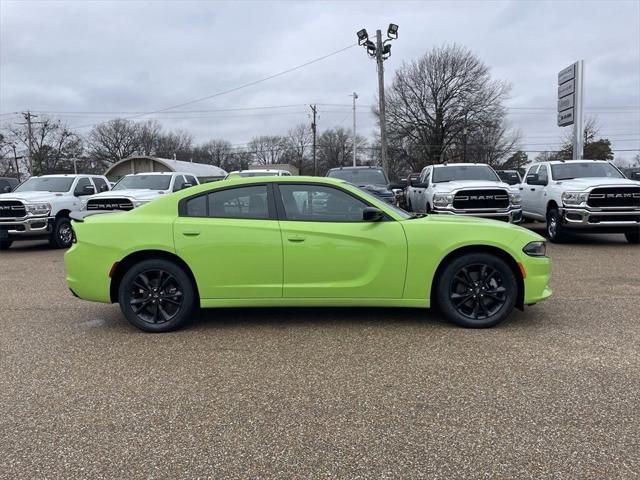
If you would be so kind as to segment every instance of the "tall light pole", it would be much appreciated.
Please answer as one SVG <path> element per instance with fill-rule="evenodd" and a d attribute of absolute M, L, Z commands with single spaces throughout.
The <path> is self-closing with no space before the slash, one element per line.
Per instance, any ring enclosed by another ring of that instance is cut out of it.
<path fill-rule="evenodd" d="M 353 165 L 355 168 L 356 164 L 356 152 L 357 148 L 356 135 L 356 99 L 359 97 L 355 91 L 351 96 L 353 97 L 353 149 L 352 147 L 353 153 Z"/>
<path fill-rule="evenodd" d="M 364 28 L 357 32 L 358 43 L 365 48 L 369 56 L 376 59 L 378 79 L 379 99 L 379 115 L 380 127 L 381 149 L 381 163 L 384 171 L 388 176 L 387 147 L 385 107 L 384 88 L 384 68 L 383 63 L 391 54 L 391 41 L 398 38 L 398 25 L 394 24 L 389 24 L 387 32 L 387 38 L 383 42 L 381 30 L 376 30 L 376 42 L 369 40 L 367 32 Z"/>

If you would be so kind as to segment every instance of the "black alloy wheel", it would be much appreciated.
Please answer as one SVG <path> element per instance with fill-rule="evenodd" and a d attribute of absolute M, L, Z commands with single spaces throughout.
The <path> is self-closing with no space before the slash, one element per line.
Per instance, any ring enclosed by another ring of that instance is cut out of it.
<path fill-rule="evenodd" d="M 633 232 L 629 232 L 625 233 L 626 240 L 630 243 L 633 244 L 639 244 L 640 242 L 640 229 L 636 230 L 638 231 Z"/>
<path fill-rule="evenodd" d="M 561 218 L 560 214 L 558 210 L 553 208 L 547 213 L 546 220 L 547 218 L 546 230 L 547 236 L 551 242 L 557 243 L 561 243 L 565 238 L 565 230 L 561 222 Z"/>
<path fill-rule="evenodd" d="M 151 332 L 163 332 L 176 329 L 187 321 L 193 309 L 194 299 L 193 286 L 190 279 L 181 268 L 172 262 L 159 260 L 146 260 L 135 265 L 126 273 L 121 282 L 119 290 L 119 302 L 123 312 L 131 324 L 143 330 Z"/>
<path fill-rule="evenodd" d="M 0 250 L 8 250 L 11 246 L 13 242 L 12 240 L 0 240 Z"/>
<path fill-rule="evenodd" d="M 499 257 L 489 254 L 467 254 L 453 260 L 445 269 L 439 280 L 437 295 L 438 304 L 445 315 L 454 322 L 464 327 L 490 327 L 502 321 L 513 310 L 518 292 L 518 286 L 514 274 L 507 264 Z"/>

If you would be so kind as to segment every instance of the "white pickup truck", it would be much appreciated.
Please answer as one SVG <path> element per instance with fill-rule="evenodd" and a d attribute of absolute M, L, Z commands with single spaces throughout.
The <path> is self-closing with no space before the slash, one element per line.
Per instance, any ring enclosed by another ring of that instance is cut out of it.
<path fill-rule="evenodd" d="M 424 167 L 418 180 L 410 180 L 410 184 L 407 188 L 407 204 L 412 211 L 420 213 L 433 213 L 474 216 L 518 223 L 522 220 L 522 212 L 520 204 L 520 192 L 502 181 L 489 165 L 470 163 L 456 163 L 454 164 L 438 164 Z"/>
<path fill-rule="evenodd" d="M 0 250 L 8 250 L 14 241 L 47 238 L 52 247 L 65 248 L 70 246 L 73 240 L 73 234 L 69 218 L 70 212 L 81 210 L 81 198 L 110 188 L 108 180 L 104 176 L 92 175 L 46 175 L 30 178 L 10 193 L 0 194 Z"/>
<path fill-rule="evenodd" d="M 624 233 L 628 242 L 636 244 L 640 242 L 640 181 L 627 179 L 618 169 L 607 161 L 591 160 L 566 160 L 535 163 L 528 168 L 524 181 L 519 187 L 522 194 L 523 216 L 532 220 L 546 221 L 547 235 L 551 241 L 560 242 L 565 236 L 567 230 L 581 231 L 592 233 Z"/>
<path fill-rule="evenodd" d="M 110 191 L 101 193 L 87 197 L 83 203 L 82 210 L 92 211 L 99 210 L 130 210 L 139 206 L 145 204 L 162 195 L 181 190 L 199 184 L 198 180 L 193 174 L 178 172 L 152 172 L 126 175 L 120 179 Z"/>

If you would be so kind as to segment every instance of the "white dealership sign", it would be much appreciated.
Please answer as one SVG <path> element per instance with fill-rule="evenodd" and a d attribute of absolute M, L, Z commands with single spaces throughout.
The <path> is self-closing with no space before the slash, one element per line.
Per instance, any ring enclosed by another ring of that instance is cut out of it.
<path fill-rule="evenodd" d="M 573 64 L 561 70 L 558 74 L 558 86 L 557 91 L 558 95 L 557 106 L 557 125 L 561 127 L 574 125 L 574 134 L 573 159 L 581 159 L 583 155 L 582 114 L 583 102 L 583 61 L 579 60 Z"/>

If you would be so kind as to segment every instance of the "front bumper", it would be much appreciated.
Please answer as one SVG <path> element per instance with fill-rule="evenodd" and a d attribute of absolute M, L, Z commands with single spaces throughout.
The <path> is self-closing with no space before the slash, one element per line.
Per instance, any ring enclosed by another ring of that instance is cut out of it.
<path fill-rule="evenodd" d="M 25 217 L 24 219 L 0 220 L 0 235 L 2 236 L 7 235 L 11 237 L 31 237 L 43 235 L 48 235 L 52 230 L 54 217 L 46 216 L 35 216 L 31 217 Z"/>
<path fill-rule="evenodd" d="M 521 207 L 510 207 L 506 209 L 494 210 L 461 210 L 450 208 L 442 208 L 434 207 L 432 211 L 434 213 L 467 216 L 471 216 L 490 219 L 498 220 L 517 224 L 522 222 L 522 211 Z"/>
<path fill-rule="evenodd" d="M 610 229 L 628 229 L 632 230 L 640 227 L 640 209 L 604 209 L 573 207 L 564 207 L 560 209 L 563 225 L 568 228 L 601 230 Z"/>

